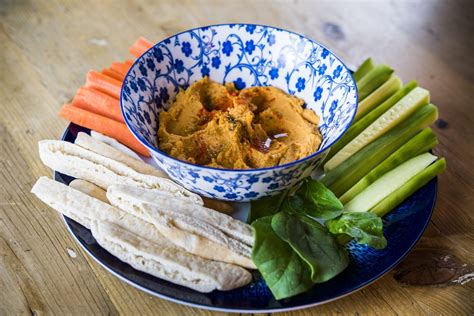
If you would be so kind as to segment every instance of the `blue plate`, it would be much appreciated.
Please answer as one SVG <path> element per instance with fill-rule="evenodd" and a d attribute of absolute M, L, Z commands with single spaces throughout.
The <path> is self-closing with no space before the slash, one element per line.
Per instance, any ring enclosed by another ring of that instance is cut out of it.
<path fill-rule="evenodd" d="M 205 294 L 159 279 L 145 273 L 136 270 L 127 264 L 122 262 L 102 248 L 95 240 L 90 231 L 68 217 L 64 217 L 67 228 L 84 250 L 108 271 L 122 280 L 137 288 L 155 296 L 181 304 L 211 310 L 230 312 L 251 313 L 256 313 L 286 311 L 310 307 L 334 300 L 352 293 L 372 283 L 396 266 L 399 262 L 403 260 L 421 237 L 429 222 L 434 208 L 437 192 L 437 179 L 434 179 L 405 201 L 398 207 L 384 218 L 384 234 L 389 244 L 384 250 L 377 250 L 350 242 L 347 247 L 351 258 L 348 268 L 336 277 L 327 282 L 315 285 L 310 291 L 288 299 L 280 300 L 275 300 L 258 272 L 253 272 L 253 282 L 245 287 L 227 292 L 217 291 Z M 61 139 L 73 143 L 79 131 L 89 132 L 89 130 L 70 123 Z M 67 184 L 74 179 L 55 171 L 54 177 L 57 181 Z"/>

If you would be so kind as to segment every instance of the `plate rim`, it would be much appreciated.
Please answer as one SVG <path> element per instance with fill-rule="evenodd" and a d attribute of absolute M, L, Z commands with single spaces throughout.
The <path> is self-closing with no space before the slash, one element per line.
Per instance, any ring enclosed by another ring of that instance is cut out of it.
<path fill-rule="evenodd" d="M 71 225 L 66 220 L 73 220 L 64 215 L 60 215 L 69 233 L 85 252 L 97 263 L 103 268 L 121 281 L 134 287 L 148 294 L 177 304 L 211 311 L 215 311 L 231 313 L 243 313 L 247 314 L 254 313 L 273 313 L 299 310 L 313 307 L 325 304 L 346 297 L 372 284 L 384 276 L 392 270 L 403 260 L 404 260 L 417 244 L 423 235 L 431 221 L 434 212 L 438 194 L 438 177 L 435 177 L 432 181 L 434 180 L 434 197 L 431 203 L 429 215 L 421 230 L 410 246 L 400 257 L 384 270 L 374 277 L 357 287 L 341 295 L 325 300 L 303 305 L 288 307 L 282 307 L 258 309 L 242 309 L 227 307 L 218 307 L 202 304 L 190 302 L 172 297 L 149 289 L 123 276 L 109 267 L 93 254 L 88 248 L 77 236 L 72 229 Z M 76 125 L 73 123 L 69 123 L 61 136 L 60 140 L 64 140 L 70 130 L 71 125 Z M 56 176 L 61 173 L 53 170 L 52 177 L 56 181 Z"/>

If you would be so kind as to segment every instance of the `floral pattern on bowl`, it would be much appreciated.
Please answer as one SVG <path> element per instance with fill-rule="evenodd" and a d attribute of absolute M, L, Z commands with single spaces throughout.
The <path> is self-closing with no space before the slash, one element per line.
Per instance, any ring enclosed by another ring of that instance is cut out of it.
<path fill-rule="evenodd" d="M 291 186 L 308 174 L 321 162 L 330 146 L 347 130 L 357 110 L 357 89 L 351 73 L 340 60 L 325 47 L 301 35 L 273 27 L 247 24 L 228 24 L 197 28 L 177 34 L 157 44 L 137 59 L 124 80 L 121 96 L 121 105 L 126 124 L 139 141 L 147 147 L 154 160 L 174 180 L 190 190 L 208 197 L 232 201 L 248 201 L 274 194 Z M 283 165 L 262 169 L 240 170 L 219 169 L 195 165 L 172 158 L 158 149 L 157 136 L 159 112 L 167 109 L 178 92 L 205 76 L 222 83 L 233 82 L 239 90 L 246 87 L 272 85 L 306 100 L 306 107 L 314 110 L 321 118 L 320 129 L 323 139 L 320 149 L 315 153 L 303 159 Z"/>

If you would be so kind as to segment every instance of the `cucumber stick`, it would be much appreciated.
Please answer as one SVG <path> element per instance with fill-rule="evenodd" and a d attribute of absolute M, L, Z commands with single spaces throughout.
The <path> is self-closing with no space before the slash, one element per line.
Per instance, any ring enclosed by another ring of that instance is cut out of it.
<path fill-rule="evenodd" d="M 446 160 L 443 158 L 437 160 L 409 180 L 399 188 L 393 192 L 372 208 L 369 211 L 380 217 L 383 217 L 422 187 L 446 169 Z M 335 238 L 339 244 L 344 245 L 352 240 L 351 236 L 345 235 L 339 235 Z"/>
<path fill-rule="evenodd" d="M 446 169 L 446 162 L 444 158 L 443 158 L 436 161 L 423 170 L 413 177 L 407 182 L 370 209 L 370 211 L 381 217 L 385 215 L 426 184 L 435 177 Z"/>
<path fill-rule="evenodd" d="M 358 135 L 379 117 L 391 107 L 405 96 L 412 90 L 417 87 L 416 81 L 412 81 L 402 88 L 381 104 L 367 114 L 358 121 L 353 124 L 333 146 L 332 145 L 330 151 L 326 158 L 326 162 L 333 156 L 342 148 L 353 139 Z"/>
<path fill-rule="evenodd" d="M 382 64 L 377 66 L 372 69 L 366 74 L 356 83 L 358 91 L 358 96 L 359 102 L 366 98 L 371 93 L 389 79 L 394 70 L 388 66 Z"/>
<path fill-rule="evenodd" d="M 353 75 L 354 80 L 357 82 L 361 80 L 368 72 L 374 68 L 374 66 L 373 62 L 371 58 L 368 58 L 361 64 L 357 70 Z"/>
<path fill-rule="evenodd" d="M 345 204 L 354 198 L 366 188 L 389 171 L 400 165 L 406 161 L 416 156 L 428 151 L 433 148 L 438 144 L 437 138 L 433 131 L 429 128 L 426 128 L 415 136 L 392 154 L 360 180 L 339 198 L 342 203 Z"/>
<path fill-rule="evenodd" d="M 328 171 L 336 167 L 371 142 L 385 133 L 399 123 L 404 120 L 419 108 L 429 102 L 429 91 L 420 87 L 417 87 L 388 110 L 351 141 L 337 153 L 324 165 L 324 169 Z"/>
<path fill-rule="evenodd" d="M 409 160 L 385 174 L 369 186 L 354 198 L 347 203 L 344 207 L 345 212 L 364 212 L 368 211 L 396 190 L 404 185 L 409 180 L 415 176 L 438 158 L 430 153 L 424 153 Z"/>
<path fill-rule="evenodd" d="M 361 150 L 334 169 L 326 173 L 320 180 L 325 185 L 338 196 L 340 196 L 352 187 L 356 183 L 389 156 L 421 130 L 434 122 L 437 118 L 437 107 L 431 104 L 422 107 L 412 115 L 388 132 Z"/>
<path fill-rule="evenodd" d="M 354 119 L 355 122 L 371 111 L 372 109 L 384 101 L 392 95 L 401 88 L 402 82 L 399 77 L 393 76 L 368 96 L 364 100 L 358 104 L 358 107 L 356 115 Z"/>

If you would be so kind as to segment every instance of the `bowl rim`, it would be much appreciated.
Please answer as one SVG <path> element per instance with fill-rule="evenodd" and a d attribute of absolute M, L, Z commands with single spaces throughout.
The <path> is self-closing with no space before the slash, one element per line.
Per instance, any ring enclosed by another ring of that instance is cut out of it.
<path fill-rule="evenodd" d="M 142 55 L 135 60 L 127 72 L 122 83 L 120 94 L 120 107 L 124 121 L 127 127 L 137 140 L 150 151 L 156 154 L 161 155 L 178 163 L 195 168 L 199 168 L 223 172 L 244 173 L 249 173 L 274 170 L 286 168 L 294 166 L 311 159 L 331 148 L 348 130 L 354 120 L 359 105 L 357 85 L 352 72 L 340 58 L 324 45 L 319 42 L 299 33 L 270 25 L 250 23 L 220 23 L 214 24 L 206 25 L 185 30 L 167 37 L 156 43 L 149 49 L 145 51 Z M 251 26 L 257 26 L 271 28 L 280 31 L 284 31 L 291 34 L 297 35 L 317 44 L 325 49 L 336 58 L 350 75 L 355 87 L 356 104 L 354 112 L 345 130 L 332 142 L 325 149 L 319 149 L 306 157 L 283 164 L 275 166 L 262 168 L 240 169 L 235 169 L 219 168 L 200 165 L 181 160 L 171 156 L 151 145 L 137 132 L 133 128 L 129 123 L 125 115 L 122 95 L 123 95 L 125 79 L 129 77 L 130 72 L 142 57 L 158 45 L 172 38 L 188 32 L 198 30 L 198 29 L 222 26 L 236 26 L 234 25 Z"/>

